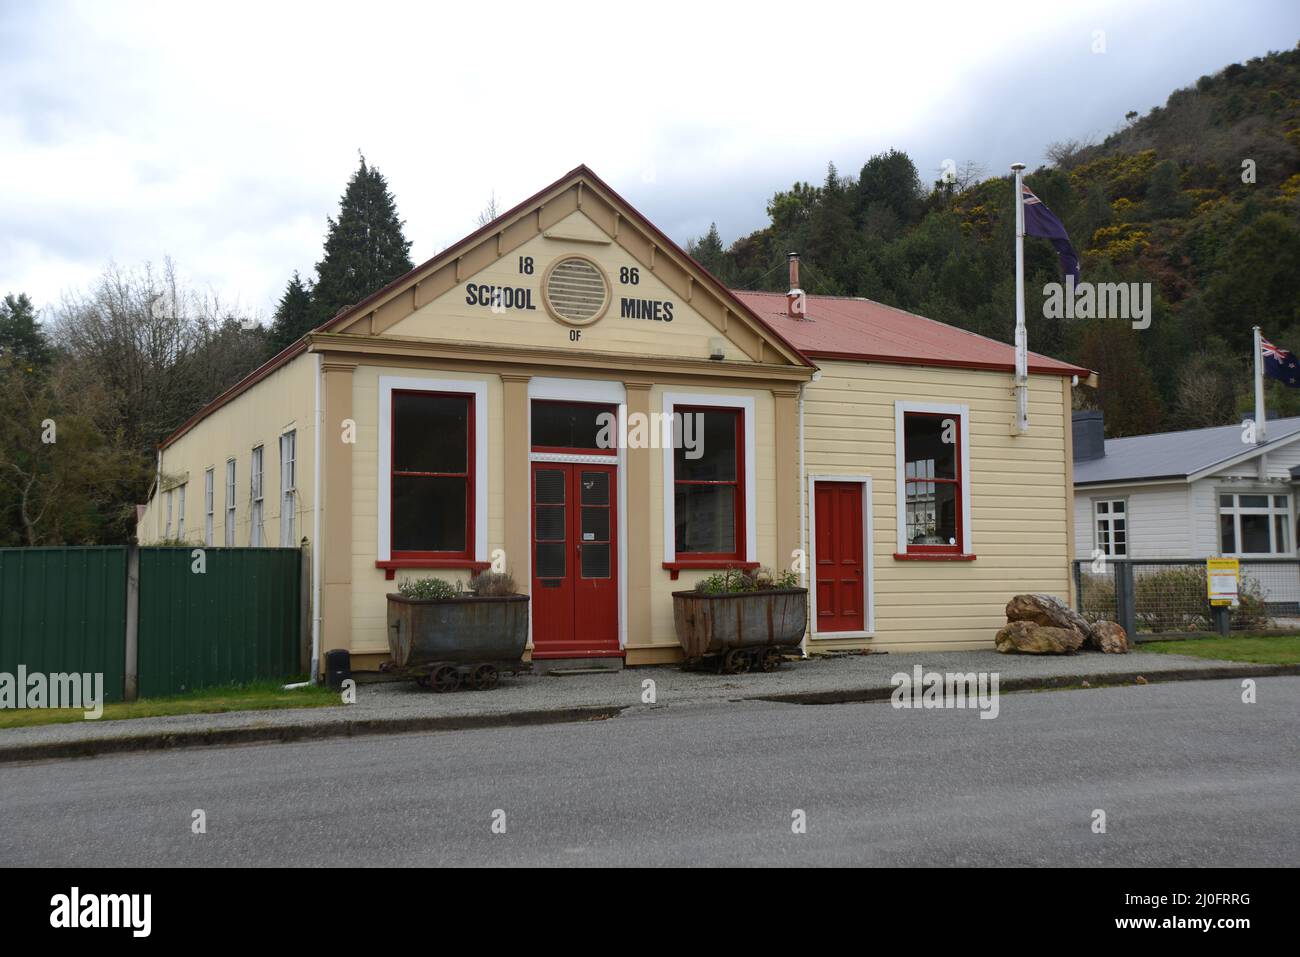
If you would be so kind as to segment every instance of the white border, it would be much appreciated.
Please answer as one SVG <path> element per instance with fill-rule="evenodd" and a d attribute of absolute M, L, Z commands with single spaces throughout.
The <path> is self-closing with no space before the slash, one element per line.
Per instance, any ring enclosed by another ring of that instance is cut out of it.
<path fill-rule="evenodd" d="M 907 554 L 906 527 L 905 455 L 903 417 L 906 412 L 930 413 L 959 417 L 961 458 L 960 462 L 962 531 L 961 554 L 973 554 L 972 537 L 972 518 L 970 507 L 971 474 L 969 463 L 971 438 L 969 428 L 969 407 L 964 404 L 946 404 L 895 400 L 895 453 L 897 548 L 899 554 Z"/>
<path fill-rule="evenodd" d="M 393 390 L 469 393 L 474 395 L 475 445 L 475 539 L 472 561 L 487 561 L 488 458 L 487 437 L 489 407 L 486 382 L 472 379 L 437 379 L 391 376 L 379 376 L 379 406 L 377 448 L 378 472 L 378 561 L 391 561 L 391 416 L 392 394 Z"/>
<path fill-rule="evenodd" d="M 744 415 L 745 475 L 745 516 L 746 562 L 756 561 L 756 498 L 755 399 L 751 396 L 665 392 L 662 397 L 662 409 L 664 416 L 671 418 L 676 405 L 730 408 L 742 408 Z M 675 500 L 673 476 L 674 455 L 672 448 L 661 450 L 663 467 L 664 561 L 671 562 L 676 561 L 675 544 Z"/>
<path fill-rule="evenodd" d="M 530 463 L 535 461 L 609 465 L 611 461 L 616 463 L 618 546 L 618 564 L 619 648 L 626 649 L 628 616 L 627 599 L 628 589 L 626 449 L 619 447 L 616 456 L 549 453 L 532 453 L 531 420 L 531 401 L 537 399 L 582 402 L 601 402 L 615 404 L 620 422 L 626 419 L 626 389 L 621 381 L 535 377 L 528 382 L 529 409 L 526 430 Z M 526 574 L 531 582 L 531 563 L 532 503 L 528 501 L 530 539 L 529 552 L 523 565 Z M 532 609 L 530 604 L 528 644 L 532 647 Z"/>
<path fill-rule="evenodd" d="M 836 640 L 874 637 L 874 557 L 872 549 L 873 535 L 873 488 L 871 475 L 845 475 L 825 473 L 812 473 L 807 476 L 809 536 L 808 579 L 810 609 L 809 638 L 813 640 Z M 861 485 L 863 527 L 864 585 L 864 631 L 820 632 L 816 630 L 817 617 L 816 594 L 816 509 L 815 486 L 818 481 L 829 482 L 854 483 Z"/>

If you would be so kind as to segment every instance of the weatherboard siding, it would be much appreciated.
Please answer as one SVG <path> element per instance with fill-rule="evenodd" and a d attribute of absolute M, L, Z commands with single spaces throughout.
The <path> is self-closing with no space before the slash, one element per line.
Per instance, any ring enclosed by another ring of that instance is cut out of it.
<path fill-rule="evenodd" d="M 1075 491 L 1076 558 L 1090 560 L 1097 541 L 1094 518 L 1094 503 L 1098 500 L 1126 499 L 1126 528 L 1128 535 L 1128 557 L 1137 559 L 1186 557 L 1194 547 L 1193 531 L 1189 521 L 1189 492 L 1184 483 L 1166 485 L 1138 486 L 1120 486 L 1101 488 L 1078 487 Z"/>
<path fill-rule="evenodd" d="M 806 472 L 812 474 L 867 474 L 873 477 L 873 541 L 875 636 L 867 642 L 822 638 L 810 643 L 813 650 L 864 645 L 883 650 L 920 651 L 991 647 L 994 634 L 1005 621 L 1005 603 L 1017 592 L 1038 592 L 1069 596 L 1069 474 L 1066 463 L 1066 431 L 1069 417 L 1059 376 L 1030 376 L 1030 433 L 1018 437 L 1010 434 L 1016 403 L 1010 373 L 911 366 L 823 361 L 821 379 L 806 386 L 804 419 Z M 971 534 L 976 561 L 904 561 L 893 558 L 897 548 L 895 468 L 895 400 L 968 405 L 969 411 Z"/>
<path fill-rule="evenodd" d="M 213 546 L 224 546 L 226 461 L 233 456 L 236 460 L 235 547 L 250 546 L 251 480 L 252 448 L 263 446 L 263 547 L 280 545 L 281 496 L 280 489 L 280 435 L 295 430 L 296 481 L 294 541 L 312 536 L 315 447 L 314 396 L 316 357 L 303 353 L 288 362 L 244 392 L 213 411 L 161 451 L 164 493 L 152 497 L 137 525 L 137 536 L 142 545 L 157 542 L 165 536 L 166 490 L 179 479 L 187 483 L 184 540 L 199 545 L 205 543 L 204 474 L 209 467 L 214 470 L 214 513 Z M 177 537 L 178 501 L 173 499 L 172 539 Z"/>

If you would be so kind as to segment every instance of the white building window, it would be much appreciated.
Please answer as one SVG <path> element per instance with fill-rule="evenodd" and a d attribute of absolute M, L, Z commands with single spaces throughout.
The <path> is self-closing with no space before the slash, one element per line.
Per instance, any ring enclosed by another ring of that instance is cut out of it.
<path fill-rule="evenodd" d="M 1095 547 L 1108 557 L 1121 558 L 1127 557 L 1127 522 L 1126 501 L 1122 499 L 1115 500 L 1094 500 L 1095 532 Z"/>
<path fill-rule="evenodd" d="M 261 547 L 263 539 L 263 446 L 257 446 L 252 451 L 252 460 L 250 468 L 250 547 Z"/>
<path fill-rule="evenodd" d="M 895 463 L 897 543 L 896 558 L 972 558 L 970 475 L 969 407 L 965 405 L 895 400 Z"/>
<path fill-rule="evenodd" d="M 174 492 L 170 490 L 165 493 L 165 512 L 166 516 L 164 533 L 163 538 L 169 540 L 172 536 L 173 506 L 173 498 Z"/>
<path fill-rule="evenodd" d="M 185 533 L 186 490 L 186 484 L 181 484 L 178 489 L 178 515 L 177 538 L 183 540 Z"/>
<path fill-rule="evenodd" d="M 1289 530 L 1291 526 L 1290 496 L 1286 494 L 1258 493 L 1224 493 L 1219 495 L 1220 544 L 1222 554 L 1239 556 L 1288 555 L 1291 551 Z"/>
<path fill-rule="evenodd" d="M 280 465 L 281 487 L 280 532 L 280 546 L 291 547 L 295 544 L 295 504 L 296 482 L 296 431 L 290 431 L 280 435 Z"/>
<path fill-rule="evenodd" d="M 226 485 L 224 535 L 224 545 L 232 548 L 235 544 L 236 498 L 236 460 L 232 458 L 226 462 Z"/>
<path fill-rule="evenodd" d="M 204 511 L 205 519 L 204 542 L 206 546 L 212 546 L 214 542 L 214 468 L 209 468 L 205 471 L 204 486 Z"/>

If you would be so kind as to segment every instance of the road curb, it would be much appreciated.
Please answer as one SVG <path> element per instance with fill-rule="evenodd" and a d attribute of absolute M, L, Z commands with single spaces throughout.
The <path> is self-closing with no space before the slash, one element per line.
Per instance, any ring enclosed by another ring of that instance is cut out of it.
<path fill-rule="evenodd" d="M 1096 674 L 1064 675 L 1011 678 L 999 681 L 999 693 L 1060 689 L 1081 686 L 1085 681 L 1092 687 L 1131 685 L 1141 676 L 1147 684 L 1183 681 L 1212 680 L 1252 677 L 1300 676 L 1300 665 L 1238 665 L 1212 668 L 1171 670 L 1151 672 L 1131 671 Z M 764 695 L 737 700 L 756 700 L 795 704 L 813 705 L 855 703 L 889 700 L 895 691 L 894 687 L 873 687 L 853 690 Z"/>
<path fill-rule="evenodd" d="M 138 735 L 0 746 L 0 764 L 54 759 L 83 758 L 104 755 L 246 744 L 291 743 L 342 737 L 533 726 L 609 719 L 624 713 L 629 705 L 613 705 L 513 712 L 484 715 L 352 719 L 306 724 L 285 724 L 159 732 Z M 999 682 L 999 693 L 1060 689 L 1079 686 L 1086 681 L 1091 687 L 1129 685 L 1142 676 L 1147 683 L 1283 676 L 1300 676 L 1300 665 L 1237 665 L 1198 669 L 1183 669 L 1146 673 L 1138 671 L 1011 678 Z M 759 701 L 808 705 L 843 704 L 889 700 L 893 693 L 893 686 L 748 696 L 726 699 L 734 701 Z"/>
<path fill-rule="evenodd" d="M 380 718 L 345 720 L 307 724 L 287 724 L 191 730 L 8 746 L 0 746 L 0 764 L 51 759 L 93 757 L 101 755 L 244 744 L 289 743 L 340 737 L 438 731 L 471 730 L 603 720 L 618 716 L 627 706 L 595 706 L 587 707 L 461 716 L 428 716 L 386 719 Z"/>

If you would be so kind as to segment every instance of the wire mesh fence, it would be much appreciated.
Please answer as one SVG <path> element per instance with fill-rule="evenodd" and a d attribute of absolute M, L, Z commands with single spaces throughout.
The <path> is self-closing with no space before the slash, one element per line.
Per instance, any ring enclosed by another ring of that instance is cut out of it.
<path fill-rule="evenodd" d="M 1099 567 L 1089 560 L 1074 562 L 1077 610 L 1090 621 L 1105 619 L 1119 622 L 1130 634 L 1155 636 L 1212 632 L 1218 629 L 1218 622 L 1208 597 L 1205 559 L 1119 560 L 1108 560 Z M 1228 610 L 1228 630 L 1246 632 L 1277 628 L 1300 628 L 1300 559 L 1241 560 L 1237 604 Z"/>

